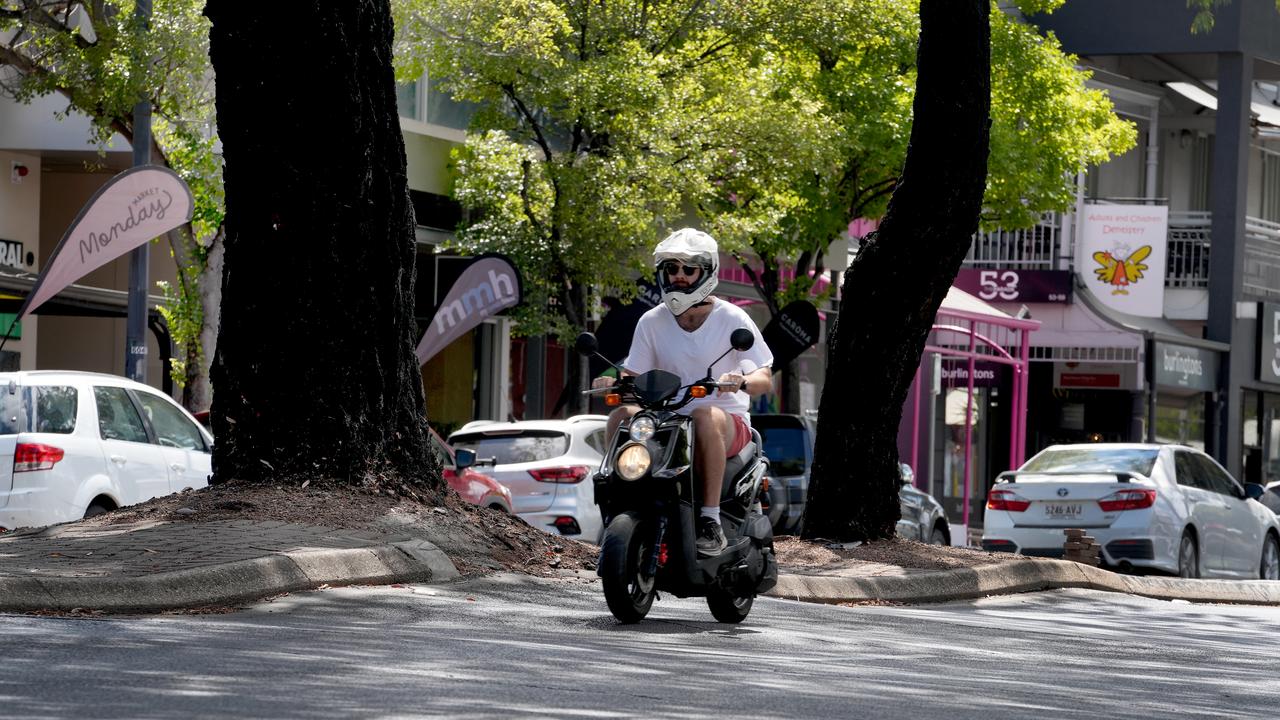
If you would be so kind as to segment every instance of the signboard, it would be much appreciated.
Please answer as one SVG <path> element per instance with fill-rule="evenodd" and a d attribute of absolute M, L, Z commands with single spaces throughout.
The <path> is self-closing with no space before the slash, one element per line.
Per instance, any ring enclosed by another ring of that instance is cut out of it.
<path fill-rule="evenodd" d="M 119 173 L 100 188 L 82 209 L 50 256 L 18 314 L 21 318 L 86 274 L 189 221 L 193 210 L 192 196 L 185 182 L 171 170 L 156 166 L 139 166 Z"/>
<path fill-rule="evenodd" d="M 1137 388 L 1137 365 L 1130 363 L 1085 363 L 1070 361 L 1054 362 L 1054 388 L 1066 390 L 1072 389 L 1085 390 L 1132 390 Z"/>
<path fill-rule="evenodd" d="M 777 372 L 817 342 L 819 330 L 819 316 L 816 308 L 811 302 L 804 300 L 796 300 L 782 308 L 777 315 L 762 329 L 761 333 L 774 358 L 773 370 Z"/>
<path fill-rule="evenodd" d="M 661 303 L 662 294 L 658 286 L 646 278 L 641 278 L 636 281 L 639 291 L 635 299 L 625 304 L 617 297 L 606 297 L 601 300 L 608 309 L 595 332 L 598 344 L 598 354 L 619 364 L 627 357 L 639 319 L 646 312 Z M 594 355 L 588 358 L 590 375 L 594 377 L 606 371 L 610 367 L 602 360 Z"/>
<path fill-rule="evenodd" d="M 1280 383 L 1280 304 L 1268 303 L 1259 303 L 1259 311 L 1258 315 L 1259 331 L 1258 346 L 1259 358 L 1258 379 L 1264 382 Z"/>
<path fill-rule="evenodd" d="M 0 266 L 9 267 L 17 269 L 23 269 L 24 265 L 31 264 L 27 262 L 22 242 L 13 240 L 4 239 L 0 239 Z"/>
<path fill-rule="evenodd" d="M 1217 388 L 1218 362 L 1218 354 L 1214 351 L 1188 346 L 1156 342 L 1154 356 L 1155 368 L 1155 384 L 1162 387 L 1175 388 L 1183 388 L 1205 392 L 1214 392 Z"/>
<path fill-rule="evenodd" d="M 500 255 L 490 254 L 476 257 L 454 283 L 446 297 L 440 304 L 418 345 L 416 352 L 420 365 L 424 364 L 432 357 L 456 339 L 476 327 L 487 317 L 520 303 L 522 296 L 522 287 L 519 272 L 508 259 Z"/>
<path fill-rule="evenodd" d="M 1055 303 L 1069 303 L 1071 299 L 1072 275 L 1070 271 L 1042 270 L 961 268 L 953 284 L 957 288 L 988 302 Z"/>
<path fill-rule="evenodd" d="M 1168 208 L 1163 206 L 1086 204 L 1080 217 L 1081 231 L 1076 267 L 1085 286 L 1105 305 L 1116 310 L 1138 316 L 1159 317 L 1163 314 L 1164 286 L 1168 220 Z"/>
<path fill-rule="evenodd" d="M 965 386 L 969 384 L 969 359 L 943 358 L 939 367 L 941 385 L 948 388 Z M 995 387 L 999 386 L 1004 376 L 1002 364 L 984 361 L 975 361 L 973 387 Z"/>

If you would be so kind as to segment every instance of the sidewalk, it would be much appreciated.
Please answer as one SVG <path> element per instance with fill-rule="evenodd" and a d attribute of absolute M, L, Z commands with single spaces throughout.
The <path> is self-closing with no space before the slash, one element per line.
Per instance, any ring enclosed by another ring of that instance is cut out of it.
<path fill-rule="evenodd" d="M 302 591 L 330 585 L 444 581 L 459 576 L 451 560 L 436 546 L 421 538 L 266 521 L 237 520 L 196 523 L 148 522 L 109 526 L 60 525 L 34 531 L 0 536 L 0 611 L 95 609 L 107 612 L 141 612 L 248 602 L 281 593 Z"/>
<path fill-rule="evenodd" d="M 393 535 L 269 521 L 226 520 L 206 522 L 144 522 L 121 525 L 87 526 L 76 523 L 27 532 L 0 535 L 0 612 L 91 610 L 107 612 L 148 612 L 191 607 L 237 605 L 278 594 L 338 585 L 447 581 L 460 575 L 449 557 L 429 541 L 411 534 Z M 1124 576 L 1069 562 L 1053 560 L 1028 560 L 941 571 L 927 571 L 860 561 L 847 561 L 814 567 L 783 568 L 777 585 L 769 596 L 824 603 L 882 601 L 911 603 L 934 602 L 1070 587 L 1129 593 L 1155 598 L 1207 602 L 1280 604 L 1280 582 L 1191 580 Z"/>

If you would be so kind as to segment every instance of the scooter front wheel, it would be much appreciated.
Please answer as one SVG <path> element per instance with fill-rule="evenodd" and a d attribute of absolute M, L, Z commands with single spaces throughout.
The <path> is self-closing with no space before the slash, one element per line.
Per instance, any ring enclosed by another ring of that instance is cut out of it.
<path fill-rule="evenodd" d="M 637 623 L 646 616 L 656 596 L 655 578 L 644 575 L 642 570 L 652 541 L 645 534 L 646 526 L 635 513 L 623 513 L 613 518 L 604 534 L 599 571 L 607 604 L 612 614 L 623 624 Z"/>
<path fill-rule="evenodd" d="M 721 623 L 740 623 L 747 617 L 753 605 L 754 596 L 741 596 L 717 586 L 708 589 L 707 600 L 708 606 L 714 618 Z"/>

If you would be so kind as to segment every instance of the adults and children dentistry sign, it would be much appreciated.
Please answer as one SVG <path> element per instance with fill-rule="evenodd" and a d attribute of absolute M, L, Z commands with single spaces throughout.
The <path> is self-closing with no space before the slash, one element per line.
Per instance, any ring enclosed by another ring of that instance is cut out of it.
<path fill-rule="evenodd" d="M 154 166 L 141 166 L 119 173 L 98 190 L 80 212 L 49 258 L 18 314 L 19 318 L 35 309 L 83 276 L 155 238 L 190 221 L 193 209 L 192 195 L 185 182 L 170 169 Z"/>

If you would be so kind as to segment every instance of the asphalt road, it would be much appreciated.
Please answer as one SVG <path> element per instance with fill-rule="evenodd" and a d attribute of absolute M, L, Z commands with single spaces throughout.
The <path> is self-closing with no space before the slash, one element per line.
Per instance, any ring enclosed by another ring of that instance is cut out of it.
<path fill-rule="evenodd" d="M 664 598 L 639 626 L 617 626 L 593 583 L 502 577 L 453 585 L 338 589 L 286 597 L 233 614 L 96 619 L 0 616 L 0 712 L 7 717 L 394 717 L 417 716 L 928 718 L 957 719 L 1142 717 L 1274 718 L 1280 716 L 1280 608 L 1172 603 L 1090 591 L 1056 591 L 941 605 L 832 607 L 763 598 L 742 626 L 715 624 L 701 601 Z"/>

